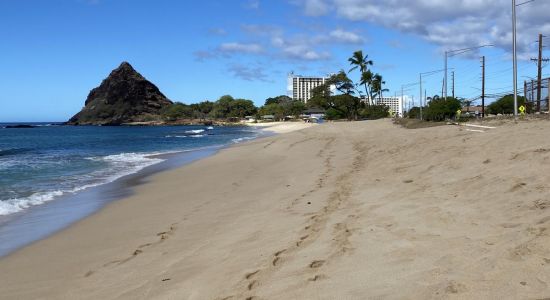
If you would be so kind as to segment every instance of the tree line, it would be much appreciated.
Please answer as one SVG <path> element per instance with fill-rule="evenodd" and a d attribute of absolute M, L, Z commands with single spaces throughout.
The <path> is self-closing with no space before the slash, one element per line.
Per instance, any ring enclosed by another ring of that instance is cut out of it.
<path fill-rule="evenodd" d="M 389 91 L 383 87 L 385 83 L 381 74 L 371 72 L 371 67 L 374 63 L 360 50 L 355 52 L 348 60 L 351 67 L 348 71 L 342 70 L 335 74 L 331 75 L 327 81 L 322 85 L 311 90 L 312 96 L 306 104 L 310 107 L 320 107 L 326 109 L 326 119 L 340 119 L 345 118 L 349 120 L 368 119 L 373 119 L 386 117 L 390 114 L 388 106 L 377 104 L 376 99 L 381 99 L 384 92 Z M 348 76 L 358 69 L 359 72 L 358 80 L 356 83 Z"/>
<path fill-rule="evenodd" d="M 432 97 L 428 97 L 428 104 L 422 108 L 423 120 L 430 121 L 443 121 L 449 119 L 453 119 L 457 116 L 457 111 L 465 107 L 469 108 L 473 101 L 459 98 L 447 97 L 446 99 L 436 95 Z M 503 114 L 513 114 L 514 110 L 514 102 L 513 95 L 506 95 L 491 103 L 491 104 L 486 107 L 485 113 L 494 115 Z M 518 96 L 518 107 L 524 105 L 525 105 L 527 114 L 532 112 L 532 103 L 524 101 L 526 97 Z M 420 107 L 413 107 L 407 112 L 407 117 L 415 119 L 420 118 Z"/>
<path fill-rule="evenodd" d="M 194 104 L 186 104 L 177 102 L 161 111 L 162 117 L 167 120 L 172 121 L 180 119 L 241 119 L 247 116 L 253 116 L 257 118 L 266 115 L 272 115 L 277 120 L 290 116 L 298 118 L 307 108 L 325 109 L 325 117 L 330 120 L 342 119 L 355 120 L 368 118 L 373 119 L 389 116 L 389 108 L 384 105 L 378 105 L 376 99 L 382 98 L 384 92 L 389 91 L 383 87 L 385 83 L 381 74 L 374 73 L 370 68 L 374 63 L 360 50 L 353 53 L 348 60 L 351 67 L 348 71 L 340 70 L 337 74 L 332 74 L 324 84 L 311 90 L 312 97 L 306 103 L 283 95 L 266 99 L 264 105 L 257 108 L 251 100 L 238 98 L 236 99 L 229 95 L 224 95 L 214 102 L 206 101 Z M 359 72 L 356 84 L 348 75 L 355 74 L 355 70 Z"/>

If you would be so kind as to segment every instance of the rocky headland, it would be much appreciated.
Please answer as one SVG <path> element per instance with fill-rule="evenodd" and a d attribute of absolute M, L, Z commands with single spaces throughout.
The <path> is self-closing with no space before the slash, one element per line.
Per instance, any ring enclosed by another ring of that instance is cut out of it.
<path fill-rule="evenodd" d="M 84 108 L 67 122 L 68 125 L 122 125 L 126 123 L 132 123 L 141 122 L 148 123 L 152 121 L 160 121 L 160 115 L 163 108 L 173 104 L 156 86 L 145 78 L 139 73 L 127 62 L 122 62 L 120 66 L 111 72 L 107 78 L 103 80 L 99 86 L 91 90 L 85 102 Z"/>

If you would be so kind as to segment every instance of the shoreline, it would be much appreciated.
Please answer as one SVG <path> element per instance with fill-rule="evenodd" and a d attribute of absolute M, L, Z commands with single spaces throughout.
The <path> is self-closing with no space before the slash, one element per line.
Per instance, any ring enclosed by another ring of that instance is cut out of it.
<path fill-rule="evenodd" d="M 259 139 L 283 132 L 294 130 L 298 128 L 287 128 L 287 124 L 281 123 L 273 123 L 272 126 L 253 126 L 262 132 L 260 136 L 253 139 L 244 139 L 238 142 L 229 143 L 225 145 L 220 145 L 161 154 L 152 154 L 147 158 L 160 158 L 162 161 L 146 167 L 134 173 L 124 175 L 112 181 L 100 184 L 75 192 L 66 194 L 40 204 L 32 206 L 22 211 L 0 217 L 0 245 L 0 259 L 7 256 L 16 251 L 64 230 L 73 224 L 98 212 L 110 203 L 132 195 L 136 187 L 142 184 L 155 174 L 182 167 L 195 161 L 214 155 L 222 149 L 251 140 Z M 268 127 L 274 127 L 275 131 Z"/>
<path fill-rule="evenodd" d="M 184 166 L 197 160 L 213 155 L 225 146 L 218 146 L 207 149 L 199 149 L 166 154 L 154 154 L 149 157 L 164 158 L 161 162 L 148 166 L 136 172 L 122 176 L 112 181 L 87 188 L 73 193 L 69 193 L 38 205 L 34 205 L 22 211 L 7 215 L 2 217 L 0 223 L 0 241 L 4 241 L 0 244 L 0 259 L 36 242 L 64 230 L 73 224 L 98 212 L 110 203 L 132 195 L 134 188 L 144 183 L 155 174 Z"/>
<path fill-rule="evenodd" d="M 549 187 L 550 142 L 546 138 L 550 122 L 540 121 L 500 124 L 481 132 L 469 131 L 457 126 L 443 126 L 412 130 L 404 129 L 388 120 L 365 122 L 331 123 L 236 145 L 188 165 L 154 175 L 126 198 L 112 202 L 105 208 L 58 233 L 0 259 L 0 297 L 20 299 L 289 299 L 391 298 L 438 299 L 445 298 L 536 299 L 548 296 L 550 245 L 550 204 L 546 198 Z"/>

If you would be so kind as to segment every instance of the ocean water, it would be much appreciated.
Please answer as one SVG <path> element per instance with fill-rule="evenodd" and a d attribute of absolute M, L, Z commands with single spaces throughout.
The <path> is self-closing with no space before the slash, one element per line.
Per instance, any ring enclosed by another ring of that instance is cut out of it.
<path fill-rule="evenodd" d="M 5 129 L 6 123 L 0 123 L 0 217 L 23 213 L 28 209 L 62 197 L 112 182 L 117 179 L 137 172 L 147 167 L 164 162 L 163 154 L 176 153 L 219 147 L 252 139 L 262 134 L 259 130 L 249 127 L 187 126 L 137 127 L 104 127 L 84 126 L 80 127 L 52 125 L 45 123 L 35 123 L 36 128 L 26 129 Z"/>

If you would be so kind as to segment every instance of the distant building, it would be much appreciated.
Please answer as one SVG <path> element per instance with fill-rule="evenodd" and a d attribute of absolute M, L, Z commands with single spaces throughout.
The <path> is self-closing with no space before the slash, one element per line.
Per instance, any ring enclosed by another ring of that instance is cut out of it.
<path fill-rule="evenodd" d="M 380 98 L 378 97 L 374 99 L 374 104 L 379 105 L 385 105 L 389 107 L 392 112 L 397 114 L 399 116 L 403 116 L 403 102 L 401 97 L 384 97 Z M 368 98 L 362 97 L 364 101 Z"/>
<path fill-rule="evenodd" d="M 321 85 L 325 83 L 329 77 L 313 77 L 296 75 L 292 72 L 288 74 L 287 89 L 287 95 L 295 100 L 300 100 L 306 103 L 312 97 L 311 91 L 312 89 Z M 331 91 L 333 88 L 331 86 Z"/>

